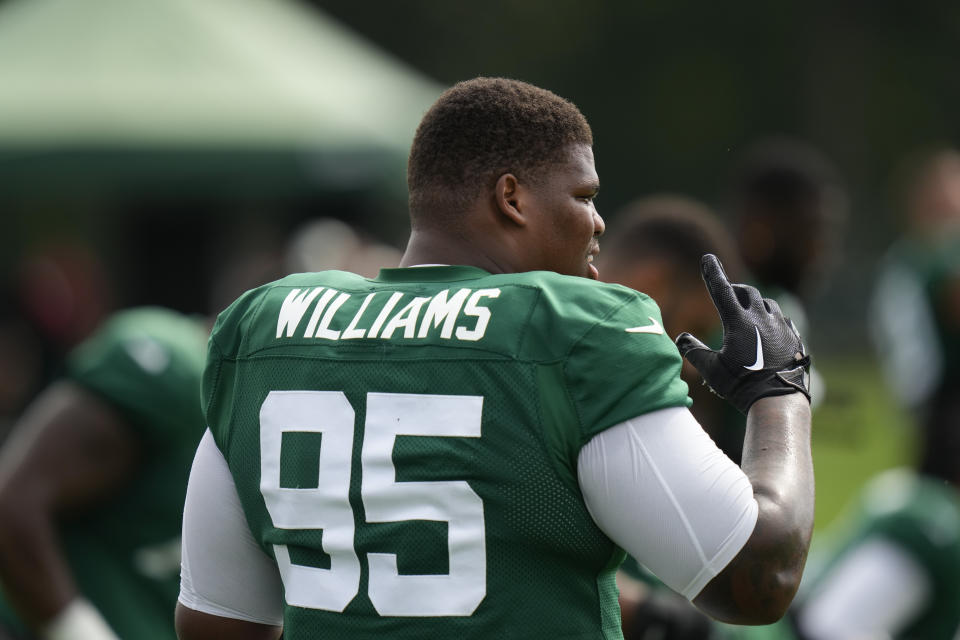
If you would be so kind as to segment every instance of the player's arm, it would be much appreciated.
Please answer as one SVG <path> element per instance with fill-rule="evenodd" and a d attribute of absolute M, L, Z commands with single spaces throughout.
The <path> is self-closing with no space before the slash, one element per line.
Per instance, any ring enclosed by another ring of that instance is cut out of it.
<path fill-rule="evenodd" d="M 691 336 L 681 337 L 680 348 L 705 376 L 708 382 L 749 415 L 745 466 L 742 470 L 716 446 L 685 407 L 669 407 L 638 416 L 600 432 L 581 449 L 578 459 L 578 478 L 588 509 L 600 528 L 663 581 L 716 619 L 742 624 L 762 624 L 781 618 L 798 585 L 812 529 L 813 493 L 809 445 L 809 405 L 803 385 L 805 360 L 798 337 L 773 304 L 746 295 L 742 304 L 713 256 L 704 262 L 705 277 L 724 320 L 726 351 L 712 352 Z M 743 375 L 731 364 L 728 355 L 735 349 L 751 353 Z M 746 322 L 736 310 L 746 306 L 766 314 Z M 764 364 L 758 367 L 756 333 L 760 332 Z"/>
<path fill-rule="evenodd" d="M 176 627 L 179 640 L 209 640 L 219 638 L 243 640 L 275 640 L 281 636 L 283 617 L 283 587 L 276 564 L 258 545 L 249 528 L 230 470 L 211 433 L 208 429 L 201 440 L 191 469 L 184 509 L 182 545 L 181 585 L 176 612 Z"/>
<path fill-rule="evenodd" d="M 0 453 L 0 580 L 10 601 L 26 623 L 45 637 L 78 637 L 76 629 L 84 629 L 92 639 L 114 637 L 97 613 L 79 594 L 57 536 L 55 519 L 80 512 L 123 487 L 134 471 L 139 454 L 138 444 L 119 413 L 102 399 L 74 383 L 63 381 L 55 384 L 43 392 L 22 415 Z"/>
<path fill-rule="evenodd" d="M 757 522 L 751 535 L 737 556 L 693 599 L 696 605 L 714 617 L 731 623 L 760 624 L 776 621 L 784 614 L 798 588 L 812 533 L 814 510 L 814 478 L 810 446 L 809 359 L 793 324 L 783 315 L 776 302 L 762 298 L 756 288 L 729 283 L 716 257 L 708 255 L 702 260 L 703 277 L 721 317 L 724 330 L 723 347 L 715 352 L 687 333 L 676 339 L 681 353 L 698 369 L 708 385 L 748 416 L 741 467 L 749 479 L 758 508 Z"/>
<path fill-rule="evenodd" d="M 703 590 L 693 601 L 697 606 L 717 619 L 737 624 L 763 624 L 775 622 L 785 613 L 798 588 L 811 538 L 813 517 L 813 470 L 809 446 L 810 426 L 810 403 L 800 394 L 758 399 L 748 413 L 742 468 L 750 481 L 758 507 L 758 518 L 753 533 L 739 553 Z"/>

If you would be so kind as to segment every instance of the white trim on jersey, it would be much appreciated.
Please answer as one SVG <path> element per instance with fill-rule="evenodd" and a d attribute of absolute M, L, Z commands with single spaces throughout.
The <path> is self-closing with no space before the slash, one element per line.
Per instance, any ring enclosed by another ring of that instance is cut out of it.
<path fill-rule="evenodd" d="M 688 409 L 675 407 L 652 412 L 627 421 L 598 434 L 580 451 L 578 462 L 579 483 L 588 508 L 596 523 L 609 537 L 674 590 L 691 600 L 737 555 L 752 533 L 758 517 L 758 508 L 749 479 L 714 443 L 703 430 Z"/>
<path fill-rule="evenodd" d="M 924 567 L 910 554 L 900 547 L 885 539 L 870 539 L 842 558 L 825 579 L 805 599 L 797 620 L 799 626 L 806 637 L 827 640 L 837 638 L 878 638 L 897 637 L 904 627 L 915 619 L 927 605 L 932 594 L 932 583 Z"/>
<path fill-rule="evenodd" d="M 231 473 L 208 428 L 201 440 L 192 466 L 184 508 L 181 571 L 180 603 L 191 609 L 212 615 L 278 626 L 283 624 L 283 587 L 276 564 L 258 546 L 249 529 Z"/>

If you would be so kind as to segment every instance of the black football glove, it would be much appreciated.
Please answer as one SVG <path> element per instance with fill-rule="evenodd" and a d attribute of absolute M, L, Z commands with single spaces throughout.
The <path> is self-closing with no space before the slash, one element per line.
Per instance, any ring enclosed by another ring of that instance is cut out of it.
<path fill-rule="evenodd" d="M 675 340 L 680 353 L 699 371 L 705 382 L 718 395 L 725 398 L 745 415 L 755 401 L 763 397 L 801 392 L 809 399 L 809 357 L 793 323 L 784 315 L 775 301 L 763 298 L 756 288 L 741 284 L 731 284 L 716 256 L 707 253 L 701 260 L 701 272 L 713 302 L 719 313 L 723 328 L 722 348 L 715 352 L 689 333 L 683 333 Z"/>

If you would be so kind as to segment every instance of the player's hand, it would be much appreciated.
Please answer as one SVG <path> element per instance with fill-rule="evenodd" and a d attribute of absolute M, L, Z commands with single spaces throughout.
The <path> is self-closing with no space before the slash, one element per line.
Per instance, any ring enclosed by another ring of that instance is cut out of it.
<path fill-rule="evenodd" d="M 719 313 L 723 328 L 722 346 L 719 351 L 712 350 L 695 337 L 685 331 L 675 339 L 680 352 L 699 372 L 710 388 L 745 414 L 755 401 L 763 397 L 801 392 L 809 399 L 809 356 L 793 323 L 784 315 L 775 301 L 763 298 L 755 287 L 730 283 L 718 259 L 711 253 L 701 258 L 701 272 L 713 302 Z"/>

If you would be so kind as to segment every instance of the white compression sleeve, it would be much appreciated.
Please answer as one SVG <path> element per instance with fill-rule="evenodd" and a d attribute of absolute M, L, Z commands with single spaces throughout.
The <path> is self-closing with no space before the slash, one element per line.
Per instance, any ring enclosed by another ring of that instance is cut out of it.
<path fill-rule="evenodd" d="M 667 408 L 634 418 L 598 434 L 581 450 L 578 460 L 578 478 L 588 509 L 598 526 L 612 539 L 674 590 L 691 599 L 734 558 L 750 537 L 758 517 L 758 508 L 748 477 L 713 442 L 686 408 Z"/>
<path fill-rule="evenodd" d="M 814 639 L 855 638 L 895 638 L 927 605 L 932 594 L 932 585 L 926 570 L 915 558 L 900 547 L 885 539 L 870 539 L 845 556 L 805 599 L 797 620 L 799 626 L 806 636 Z"/>
<path fill-rule="evenodd" d="M 283 622 L 283 588 L 276 565 L 260 548 L 251 534 L 229 468 L 208 429 L 198 447 L 191 471 L 184 508 L 180 603 L 191 609 L 213 615 L 278 626 Z"/>

